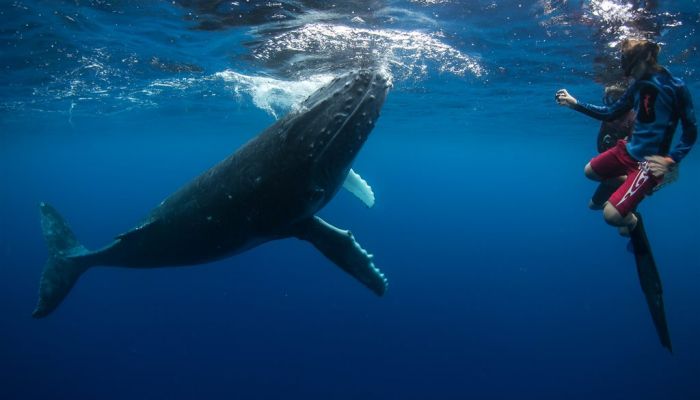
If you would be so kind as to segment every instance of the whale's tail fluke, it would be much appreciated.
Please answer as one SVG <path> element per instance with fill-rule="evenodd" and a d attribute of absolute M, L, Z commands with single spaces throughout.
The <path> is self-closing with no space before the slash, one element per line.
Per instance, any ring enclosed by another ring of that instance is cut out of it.
<path fill-rule="evenodd" d="M 44 317 L 51 313 L 61 302 L 69 292 L 82 273 L 90 266 L 80 256 L 90 253 L 78 241 L 66 222 L 54 208 L 44 202 L 40 206 L 42 231 L 48 247 L 49 255 L 40 278 L 39 299 L 32 316 L 36 318 Z"/>

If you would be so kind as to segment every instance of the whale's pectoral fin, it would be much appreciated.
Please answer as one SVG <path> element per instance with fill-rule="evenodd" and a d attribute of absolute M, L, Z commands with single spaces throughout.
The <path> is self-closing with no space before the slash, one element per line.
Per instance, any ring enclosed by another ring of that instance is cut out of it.
<path fill-rule="evenodd" d="M 369 208 L 373 207 L 375 201 L 375 197 L 372 189 L 370 185 L 358 174 L 353 170 L 351 168 L 343 184 L 343 187 L 363 202 Z"/>
<path fill-rule="evenodd" d="M 340 229 L 329 224 L 318 217 L 313 217 L 297 225 L 295 236 L 311 243 L 328 258 L 378 295 L 383 295 L 387 286 L 387 281 L 383 273 L 373 264 L 373 256 L 369 254 L 359 245 L 350 231 Z"/>

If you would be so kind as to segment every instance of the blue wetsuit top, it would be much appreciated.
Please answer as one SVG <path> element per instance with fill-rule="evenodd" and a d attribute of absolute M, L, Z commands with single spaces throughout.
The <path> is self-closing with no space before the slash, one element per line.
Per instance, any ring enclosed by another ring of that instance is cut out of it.
<path fill-rule="evenodd" d="M 676 162 L 680 162 L 688 153 L 696 140 L 697 134 L 697 125 L 691 97 L 687 88 L 682 80 L 674 77 L 666 69 L 661 69 L 634 82 L 617 102 L 608 107 L 582 103 L 575 104 L 572 108 L 596 119 L 606 121 L 616 120 L 632 109 L 636 112 L 633 132 L 626 146 L 628 153 L 638 161 L 643 161 L 646 156 L 656 155 L 669 156 Z M 671 152 L 670 147 L 679 119 L 682 124 L 683 132 L 679 142 Z"/>

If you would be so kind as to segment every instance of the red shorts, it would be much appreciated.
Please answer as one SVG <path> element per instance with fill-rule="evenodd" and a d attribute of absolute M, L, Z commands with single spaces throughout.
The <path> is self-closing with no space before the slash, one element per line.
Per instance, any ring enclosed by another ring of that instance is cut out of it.
<path fill-rule="evenodd" d="M 604 180 L 607 179 L 627 175 L 625 182 L 612 194 L 608 201 L 622 216 L 626 216 L 630 212 L 635 210 L 638 205 L 662 180 L 653 176 L 650 172 L 646 161 L 642 162 L 638 161 L 630 156 L 626 148 L 626 141 L 620 139 L 615 146 L 593 158 L 590 163 L 591 167 L 596 174 Z"/>

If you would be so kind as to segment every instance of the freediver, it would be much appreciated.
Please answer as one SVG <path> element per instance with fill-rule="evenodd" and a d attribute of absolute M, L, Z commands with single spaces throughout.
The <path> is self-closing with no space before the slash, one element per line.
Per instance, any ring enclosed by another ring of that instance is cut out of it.
<path fill-rule="evenodd" d="M 597 150 L 599 154 L 615 146 L 619 140 L 627 140 L 632 133 L 634 125 L 635 115 L 634 110 L 631 109 L 620 117 L 616 119 L 608 121 L 602 121 L 600 127 L 597 138 L 596 143 Z M 612 194 L 616 191 L 626 178 L 626 176 L 621 176 L 616 179 L 609 179 L 599 183 L 589 203 L 589 208 L 593 210 L 602 210 L 604 204 Z M 620 99 L 629 86 L 628 82 L 622 80 L 622 82 L 610 84 L 605 87 L 604 92 L 603 102 L 606 106 L 610 106 Z"/>
<path fill-rule="evenodd" d="M 625 76 L 632 79 L 631 85 L 617 101 L 610 105 L 600 106 L 579 102 L 565 88 L 556 92 L 555 99 L 559 105 L 568 107 L 598 120 L 613 121 L 633 110 L 635 114 L 634 127 L 628 140 L 618 140 L 615 146 L 594 157 L 585 167 L 585 175 L 590 179 L 611 184 L 625 176 L 624 181 L 602 205 L 599 200 L 593 200 L 593 208 L 599 206 L 607 223 L 618 228 L 622 235 L 628 236 L 637 224 L 638 219 L 634 212 L 641 201 L 664 182 L 664 177 L 672 176 L 674 170 L 691 149 L 697 138 L 697 125 L 690 93 L 682 80 L 671 75 L 669 71 L 658 64 L 659 45 L 649 40 L 625 40 L 621 46 L 621 65 Z M 683 129 L 680 140 L 672 150 L 671 144 L 679 119 Z"/>
<path fill-rule="evenodd" d="M 631 79 L 631 84 L 616 101 L 607 101 L 605 107 L 580 103 L 564 89 L 557 91 L 555 97 L 558 103 L 603 121 L 598 137 L 598 147 L 600 154 L 592 159 L 585 167 L 585 175 L 591 179 L 601 182 L 589 204 L 591 209 L 602 209 L 606 221 L 619 229 L 620 233 L 630 237 L 630 249 L 634 254 L 640 284 L 662 345 L 672 352 L 672 345 L 665 314 L 661 281 L 641 217 L 636 208 L 644 197 L 676 178 L 679 163 L 691 149 L 697 137 L 697 127 L 690 93 L 682 80 L 674 77 L 657 62 L 659 47 L 656 43 L 646 40 L 625 40 L 621 48 L 621 65 L 625 76 Z M 671 151 L 671 144 L 679 119 L 684 130 L 680 140 Z"/>

